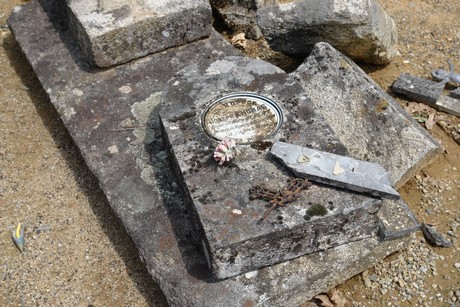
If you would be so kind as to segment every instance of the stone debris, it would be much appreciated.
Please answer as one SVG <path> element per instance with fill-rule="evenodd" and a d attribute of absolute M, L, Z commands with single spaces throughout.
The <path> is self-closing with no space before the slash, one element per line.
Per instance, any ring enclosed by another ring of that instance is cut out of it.
<path fill-rule="evenodd" d="M 460 87 L 456 89 L 451 91 L 450 93 L 450 97 L 451 96 L 454 98 L 460 99 Z"/>
<path fill-rule="evenodd" d="M 413 303 L 416 301 L 421 304 L 428 299 L 425 288 L 428 286 L 425 282 L 427 277 L 437 275 L 438 273 L 436 262 L 438 260 L 444 260 L 443 256 L 436 254 L 433 250 L 428 247 L 423 239 L 414 238 L 407 249 L 394 256 L 382 261 L 378 263 L 370 270 L 366 270 L 362 272 L 361 276 L 363 283 L 366 288 L 378 291 L 383 294 L 389 293 L 392 295 L 399 294 L 399 302 L 409 301 Z M 376 300 L 376 295 L 371 295 L 370 300 Z M 355 303 L 355 306 L 364 306 L 359 303 Z"/>
<path fill-rule="evenodd" d="M 365 1 L 344 0 L 320 1 L 301 0 L 284 3 L 273 5 L 260 5 L 257 11 L 258 24 L 271 47 L 275 50 L 290 54 L 305 54 L 310 52 L 318 42 L 326 42 L 355 60 L 376 64 L 387 64 L 399 53 L 396 48 L 397 38 L 395 23 L 392 19 L 375 0 Z"/>
<path fill-rule="evenodd" d="M 435 228 L 425 223 L 422 223 L 421 228 L 425 237 L 429 243 L 430 243 L 435 246 L 445 247 L 449 247 L 452 246 L 452 242 L 451 242 L 445 238 L 435 230 Z"/>
<path fill-rule="evenodd" d="M 455 98 L 455 93 L 452 97 L 444 95 L 441 95 L 443 90 L 443 86 L 437 86 L 436 82 L 407 74 L 401 74 L 399 78 L 393 83 L 391 87 L 394 92 L 404 95 L 418 102 L 425 103 L 438 110 L 458 116 L 460 116 L 460 99 Z"/>
<path fill-rule="evenodd" d="M 121 0 L 117 1 L 105 0 L 87 0 L 83 1 L 75 0 L 67 0 L 66 5 L 69 26 L 77 39 L 84 54 L 88 61 L 94 65 L 102 67 L 108 67 L 119 64 L 156 52 L 195 41 L 209 36 L 211 32 L 212 16 L 211 7 L 207 0 L 192 0 L 188 1 L 176 0 L 167 1 L 149 0 L 133 1 Z"/>

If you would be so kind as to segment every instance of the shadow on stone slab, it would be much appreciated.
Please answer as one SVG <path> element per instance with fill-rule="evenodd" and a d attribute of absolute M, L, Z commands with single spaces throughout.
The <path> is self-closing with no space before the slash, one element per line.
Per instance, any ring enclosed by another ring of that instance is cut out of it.
<path fill-rule="evenodd" d="M 210 272 L 203 253 L 200 238 L 197 232 L 197 227 L 193 224 L 192 213 L 185 202 L 179 185 L 181 184 L 173 170 L 173 157 L 167 148 L 162 136 L 159 126 L 159 121 L 158 106 L 150 113 L 148 121 L 149 126 L 154 128 L 146 130 L 146 136 L 144 142 L 144 148 L 148 155 L 148 158 L 154 170 L 153 174 L 157 180 L 162 200 L 173 230 L 181 255 L 184 264 L 188 274 L 200 280 L 207 281 L 210 279 Z"/>
<path fill-rule="evenodd" d="M 128 274 L 147 303 L 152 306 L 167 306 L 166 299 L 158 284 L 152 279 L 147 269 L 141 260 L 139 253 L 132 239 L 126 231 L 124 226 L 110 206 L 106 197 L 99 187 L 99 183 L 96 177 L 89 169 L 56 110 L 49 100 L 35 73 L 17 43 L 9 34 L 5 40 L 8 46 L 5 50 L 12 66 L 24 85 L 31 89 L 27 92 L 43 123 L 52 137 L 61 155 L 65 161 L 80 189 L 84 192 L 93 212 L 102 228 L 118 255 L 124 262 Z"/>
<path fill-rule="evenodd" d="M 82 70 L 88 72 L 95 72 L 103 70 L 103 69 L 92 66 L 84 57 L 81 49 L 78 45 L 74 43 L 74 37 L 70 31 L 68 27 L 66 19 L 62 16 L 67 10 L 65 1 L 53 0 L 37 0 L 43 8 L 52 24 L 55 30 L 59 35 L 67 50 L 78 67 Z"/>

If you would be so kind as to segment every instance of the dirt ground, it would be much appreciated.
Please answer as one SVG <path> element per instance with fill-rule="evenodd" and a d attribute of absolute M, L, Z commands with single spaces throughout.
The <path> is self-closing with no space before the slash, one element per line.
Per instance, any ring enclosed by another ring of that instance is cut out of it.
<path fill-rule="evenodd" d="M 37 305 L 81 305 L 96 306 L 109 305 L 162 306 L 166 303 L 139 258 L 134 245 L 111 210 L 95 179 L 86 166 L 78 151 L 9 30 L 6 21 L 13 7 L 24 2 L 17 0 L 0 0 L 0 306 Z M 458 118 L 441 112 L 435 112 L 435 124 L 429 132 L 444 145 L 445 152 L 432 164 L 421 171 L 404 186 L 399 191 L 419 220 L 435 225 L 437 230 L 453 242 L 453 246 L 448 248 L 433 247 L 425 243 L 422 235 L 418 233 L 412 249 L 395 255 L 338 287 L 341 295 L 357 306 L 439 306 L 455 304 L 460 305 L 460 243 L 457 238 L 460 234 L 460 148 L 459 144 L 460 122 Z M 362 65 L 363 69 L 386 91 L 401 72 L 429 78 L 432 69 L 446 68 L 446 60 L 451 59 L 460 72 L 460 0 L 379 0 L 397 24 L 401 56 L 385 67 Z M 286 58 L 266 53 L 262 42 L 249 42 L 247 53 L 268 59 L 282 66 L 292 65 Z M 19 223 L 26 224 L 26 244 L 23 254 L 13 245 L 9 228 Z M 396 278 L 387 278 L 397 270 L 410 275 L 402 282 Z M 431 269 L 427 272 L 419 265 L 429 256 Z M 390 92 L 400 104 L 405 105 L 411 101 L 396 96 Z M 413 295 L 404 295 L 404 288 L 414 289 Z"/>

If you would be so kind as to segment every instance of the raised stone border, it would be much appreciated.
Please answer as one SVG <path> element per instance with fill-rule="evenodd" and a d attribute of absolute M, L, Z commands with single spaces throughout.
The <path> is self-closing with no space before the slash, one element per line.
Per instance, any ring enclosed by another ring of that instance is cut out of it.
<path fill-rule="evenodd" d="M 62 12 L 53 0 L 42 0 L 40 5 L 36 0 L 14 10 L 8 22 L 13 33 L 69 132 L 79 148 L 88 165 L 98 178 L 111 206 L 123 223 L 139 250 L 140 255 L 152 276 L 158 283 L 172 306 L 251 306 L 267 304 L 273 306 L 290 306 L 299 305 L 319 293 L 327 290 L 364 270 L 386 256 L 405 247 L 410 237 L 381 242 L 377 237 L 367 239 L 317 253 L 217 283 L 207 283 L 206 265 L 190 221 L 187 209 L 180 197 L 159 132 L 157 108 L 164 82 L 189 62 L 199 63 L 202 57 L 217 58 L 238 53 L 220 38 L 216 37 L 155 55 L 107 70 L 97 70 L 88 65 L 69 30 L 65 27 Z M 146 124 L 153 129 L 131 129 Z"/>
<path fill-rule="evenodd" d="M 66 0 L 67 6 L 68 24 L 77 38 L 81 48 L 87 59 L 91 64 L 102 67 L 107 67 L 126 62 L 156 52 L 195 41 L 208 36 L 211 32 L 212 16 L 211 8 L 207 0 L 148 0 L 134 1 L 120 0 L 116 1 L 110 0 Z"/>

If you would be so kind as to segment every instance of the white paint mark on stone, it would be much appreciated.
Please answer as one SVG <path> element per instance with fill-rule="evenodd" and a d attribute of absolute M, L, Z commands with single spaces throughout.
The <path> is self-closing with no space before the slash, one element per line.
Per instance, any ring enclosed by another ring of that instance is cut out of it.
<path fill-rule="evenodd" d="M 121 87 L 118 89 L 121 93 L 127 94 L 131 92 L 132 90 L 132 88 L 130 86 L 126 85 Z"/>
<path fill-rule="evenodd" d="M 168 38 L 170 34 L 169 33 L 168 31 L 164 30 L 163 32 L 162 30 L 162 35 L 166 38 Z"/>
<path fill-rule="evenodd" d="M 180 84 L 180 83 L 177 79 L 173 84 L 173 86 L 176 86 Z"/>
<path fill-rule="evenodd" d="M 108 151 L 112 154 L 116 154 L 119 153 L 118 147 L 115 145 L 111 145 L 113 146 L 108 147 Z"/>
<path fill-rule="evenodd" d="M 100 124 L 100 122 L 98 122 L 95 126 L 94 125 L 92 129 L 94 130 L 98 128 Z"/>
<path fill-rule="evenodd" d="M 232 213 L 237 215 L 241 215 L 242 213 L 242 211 L 238 209 L 233 209 Z"/>
<path fill-rule="evenodd" d="M 71 92 L 75 95 L 81 97 L 83 95 L 83 91 L 82 91 L 78 89 L 75 89 Z"/>
<path fill-rule="evenodd" d="M 127 136 L 126 141 L 130 142 L 132 140 L 130 139 L 132 138 L 128 137 Z"/>

